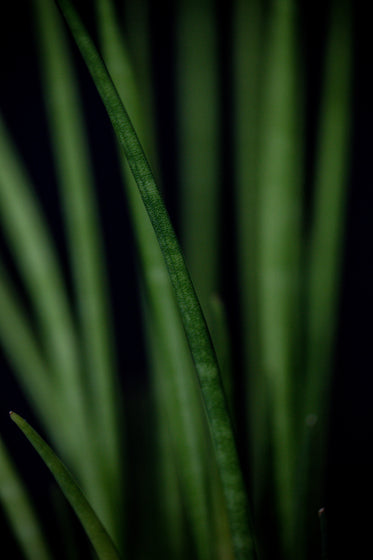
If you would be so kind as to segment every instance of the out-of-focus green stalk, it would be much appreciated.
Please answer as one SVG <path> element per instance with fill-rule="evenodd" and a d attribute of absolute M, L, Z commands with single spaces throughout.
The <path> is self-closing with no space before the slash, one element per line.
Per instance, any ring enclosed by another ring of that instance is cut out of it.
<path fill-rule="evenodd" d="M 179 176 L 181 195 L 181 206 L 182 244 L 189 269 L 204 311 L 207 316 L 209 299 L 218 289 L 219 218 L 220 174 L 220 132 L 218 116 L 219 107 L 218 84 L 218 53 L 216 17 L 213 0 L 181 0 L 177 5 L 176 33 L 177 41 L 176 49 L 177 113 L 178 122 Z"/>
<path fill-rule="evenodd" d="M 81 556 L 81 552 L 77 543 L 73 517 L 71 514 L 71 509 L 60 488 L 57 485 L 50 488 L 50 496 L 54 515 L 58 529 L 58 542 L 61 543 L 61 557 L 70 560 L 80 560 Z"/>
<path fill-rule="evenodd" d="M 95 452 L 95 466 L 98 470 L 96 487 L 98 494 L 101 490 L 99 511 L 107 527 L 118 544 L 122 531 L 122 516 L 118 514 L 123 508 L 121 445 L 119 433 L 118 400 L 108 313 L 108 306 L 102 249 L 102 238 L 100 232 L 94 190 L 94 183 L 79 97 L 76 87 L 76 82 L 68 50 L 65 34 L 56 6 L 48 0 L 35 0 L 44 92 L 48 113 L 50 131 L 63 207 L 77 305 L 87 370 L 84 384 L 89 400 L 96 436 L 89 439 L 96 448 Z"/>
<path fill-rule="evenodd" d="M 53 380 L 44 361 L 39 343 L 35 336 L 31 323 L 23 309 L 18 297 L 7 275 L 3 265 L 0 261 L 0 333 L 1 345 L 16 375 L 18 382 L 36 409 L 40 408 L 53 415 L 59 406 L 53 390 Z"/>
<path fill-rule="evenodd" d="M 150 2 L 147 0 L 138 0 L 135 2 L 124 2 L 124 34 L 126 38 L 126 44 L 128 48 L 129 58 L 132 63 L 131 67 L 134 74 L 134 79 L 137 85 L 137 96 L 138 102 L 141 107 L 142 122 L 146 124 L 145 136 L 144 140 L 153 169 L 157 176 L 159 175 L 158 154 L 157 155 L 155 124 L 155 101 L 152 72 L 152 52 L 150 23 Z"/>
<path fill-rule="evenodd" d="M 308 305 L 307 369 L 306 414 L 325 414 L 326 400 L 328 400 L 334 342 L 337 323 L 337 308 L 340 289 L 341 255 L 344 237 L 345 211 L 349 166 L 349 159 L 351 112 L 352 44 L 351 21 L 351 7 L 348 0 L 332 2 L 330 28 L 326 51 L 324 69 L 324 86 L 320 114 L 315 179 L 315 191 L 312 226 L 310 237 L 309 262 Z"/>
<path fill-rule="evenodd" d="M 235 199 L 239 285 L 239 299 L 241 307 L 241 314 L 240 318 L 242 330 L 243 354 L 246 381 L 250 444 L 252 488 L 255 512 L 257 515 L 269 473 L 268 456 L 269 435 L 268 430 L 268 404 L 267 381 L 262 368 L 260 357 L 258 310 L 258 172 L 259 138 L 261 107 L 261 65 L 265 43 L 263 39 L 263 8 L 260 0 L 236 0 L 233 4 L 233 62 L 234 155 L 236 186 Z"/>
<path fill-rule="evenodd" d="M 85 459 L 90 456 L 90 447 L 84 439 L 87 429 L 85 412 L 86 399 L 82 389 L 80 360 L 75 326 L 72 318 L 62 274 L 57 257 L 57 252 L 52 241 L 30 180 L 11 142 L 0 118 L 0 214 L 2 227 L 32 304 L 40 330 L 39 334 L 45 359 L 51 374 L 54 396 L 59 399 L 65 409 L 65 421 L 55 423 L 49 426 L 50 433 L 63 434 L 64 440 L 69 445 L 68 460 L 84 486 L 95 490 L 96 481 L 93 464 Z M 51 415 L 51 422 L 55 416 Z"/>
<path fill-rule="evenodd" d="M 124 101 L 128 104 L 131 115 L 138 128 L 139 140 L 145 143 L 151 143 L 151 139 L 150 132 L 144 124 L 144 117 L 141 104 L 135 77 L 134 67 L 130 59 L 126 42 L 116 14 L 112 0 L 95 0 L 96 7 L 98 30 L 101 48 L 111 77 L 121 90 L 121 94 Z"/>
<path fill-rule="evenodd" d="M 149 365 L 152 377 L 152 392 L 155 403 L 157 431 L 156 438 L 156 454 L 157 462 L 156 466 L 158 507 L 161 517 L 159 521 L 163 538 L 161 544 L 163 553 L 169 557 L 182 559 L 186 554 L 185 523 L 190 515 L 184 516 L 183 499 L 181 488 L 183 477 L 179 475 L 180 460 L 177 456 L 177 445 L 174 440 L 175 431 L 172 427 L 173 418 L 171 418 L 169 399 L 171 393 L 164 370 L 168 365 L 164 357 L 164 349 L 159 342 L 159 336 L 155 327 L 156 323 L 145 307 L 145 324 L 147 345 L 151 361 Z"/>
<path fill-rule="evenodd" d="M 324 64 L 324 77 L 321 101 L 315 171 L 315 182 L 314 201 L 308 258 L 309 268 L 307 290 L 306 389 L 303 401 L 302 415 L 305 443 L 305 449 L 299 469 L 302 477 L 300 501 L 309 515 L 301 516 L 298 533 L 305 534 L 308 528 L 316 523 L 314 514 L 322 501 L 326 455 L 326 443 L 329 432 L 329 407 L 334 345 L 337 323 L 341 276 L 341 262 L 344 231 L 347 187 L 348 183 L 351 118 L 352 54 L 351 3 L 347 0 L 331 2 L 329 31 L 327 39 Z"/>
<path fill-rule="evenodd" d="M 0 439 L 0 502 L 5 512 L 12 530 L 23 552 L 25 560 L 51 560 L 52 556 L 49 552 L 46 539 L 44 535 L 36 512 L 25 487 L 17 472 L 1 438 Z M 14 558 L 14 553 L 10 555 Z"/>
<path fill-rule="evenodd" d="M 168 278 L 159 260 L 160 255 L 153 252 L 153 259 L 145 250 L 147 272 L 144 266 L 144 276 L 150 297 L 150 311 L 153 315 L 154 334 L 162 362 L 163 369 L 157 368 L 155 381 L 158 391 L 164 393 L 158 404 L 164 404 L 170 437 L 175 451 L 175 462 L 181 485 L 182 496 L 191 530 L 195 543 L 198 558 L 207 558 L 211 544 L 209 536 L 209 513 L 207 502 L 206 442 L 206 430 L 205 419 L 202 413 L 202 404 L 195 381 L 195 374 L 179 319 Z M 158 270 L 158 279 L 154 276 Z"/>
<path fill-rule="evenodd" d="M 217 17 L 216 6 L 212 0 L 182 0 L 176 3 L 176 90 L 178 159 L 179 167 L 178 174 L 180 191 L 181 242 L 194 285 L 209 325 L 215 348 L 219 348 L 220 365 L 224 367 L 222 371 L 224 388 L 229 391 L 228 401 L 232 406 L 232 372 L 227 363 L 221 364 L 228 356 L 227 340 L 223 325 L 224 321 L 216 300 L 214 309 L 210 304 L 219 288 L 219 253 L 221 170 L 220 158 L 221 152 L 221 123 L 219 119 L 220 104 L 218 63 L 219 59 Z M 222 529 L 225 517 L 223 500 L 219 499 L 221 488 L 217 477 L 212 476 L 214 466 L 210 465 L 209 490 L 212 496 L 211 509 L 216 526 L 215 533 L 219 532 L 220 542 L 215 544 L 220 550 L 228 550 L 231 545 L 230 535 Z M 226 535 L 227 541 L 223 543 L 223 535 Z"/>
<path fill-rule="evenodd" d="M 260 348 L 264 374 L 268 381 L 268 401 L 271 417 L 271 428 L 274 450 L 274 473 L 280 534 L 285 554 L 289 558 L 293 551 L 294 531 L 295 435 L 295 423 L 292 393 L 298 364 L 298 353 L 301 337 L 299 319 L 299 293 L 301 225 L 301 169 L 303 152 L 301 131 L 302 113 L 302 92 L 297 61 L 298 49 L 296 38 L 296 3 L 292 0 L 274 0 L 271 6 L 266 51 L 262 113 L 258 187 L 258 281 L 259 297 L 258 301 Z"/>
<path fill-rule="evenodd" d="M 211 326 L 210 330 L 216 351 L 222 377 L 223 384 L 232 419 L 234 419 L 233 377 L 232 353 L 230 336 L 224 303 L 218 295 L 213 294 L 209 302 L 209 314 L 211 318 Z"/>
<path fill-rule="evenodd" d="M 107 293 L 101 235 L 94 191 L 94 180 L 82 115 L 82 111 L 64 29 L 56 6 L 49 0 L 34 0 L 44 92 L 49 122 L 50 134 L 56 166 L 68 242 L 68 250 L 70 259 L 87 371 L 83 387 L 87 393 L 91 418 L 96 436 L 88 439 L 96 447 L 94 464 L 97 471 L 96 491 L 99 496 L 100 504 L 94 503 L 108 529 L 118 544 L 122 533 L 122 517 L 119 513 L 123 508 L 123 494 L 121 487 L 123 469 L 119 431 L 118 398 L 119 393 L 115 377 L 111 335 L 109 325 Z"/>
<path fill-rule="evenodd" d="M 164 406 L 163 413 L 167 421 L 170 439 L 175 451 L 176 466 L 181 483 L 182 494 L 193 535 L 196 543 L 198 558 L 207 558 L 209 545 L 208 514 L 205 491 L 204 455 L 206 431 L 205 420 L 195 378 L 194 368 L 188 349 L 168 274 L 155 236 L 127 163 L 121 154 L 125 185 L 140 258 L 148 309 L 147 313 L 150 343 L 148 348 L 153 348 L 152 359 L 152 369 L 158 408 Z M 139 134 L 147 144 L 149 132 L 145 129 L 131 66 L 113 14 L 111 2 L 107 0 L 98 1 L 100 28 L 105 61 L 119 92 L 139 130 Z M 159 348 L 155 356 L 155 343 Z"/>
<path fill-rule="evenodd" d="M 210 557 L 214 560 L 234 560 L 235 556 L 232 538 L 232 534 L 222 484 L 213 451 L 209 446 L 208 452 L 209 483 L 210 499 L 209 506 L 211 518 L 211 522 Z"/>

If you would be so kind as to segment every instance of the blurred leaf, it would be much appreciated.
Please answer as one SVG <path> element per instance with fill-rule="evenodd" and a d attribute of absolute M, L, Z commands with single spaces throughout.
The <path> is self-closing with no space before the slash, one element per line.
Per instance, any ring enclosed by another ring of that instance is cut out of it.
<path fill-rule="evenodd" d="M 10 525 L 19 544 L 23 551 L 25 559 L 30 560 L 52 560 L 52 556 L 48 549 L 38 516 L 31 502 L 26 489 L 15 468 L 1 439 L 0 440 L 0 501 L 9 520 Z"/>
<path fill-rule="evenodd" d="M 95 437 L 89 437 L 89 443 L 96 446 L 94 466 L 97 472 L 94 488 L 87 488 L 90 497 L 117 543 L 122 537 L 122 520 L 119 511 L 123 506 L 123 492 L 120 488 L 123 477 L 123 466 L 121 458 L 121 441 L 118 410 L 119 394 L 114 368 L 113 347 L 109 315 L 102 233 L 99 222 L 92 163 L 90 159 L 82 108 L 79 97 L 78 86 L 67 42 L 66 31 L 57 8 L 50 0 L 34 0 L 39 44 L 39 55 L 44 97 L 46 103 L 49 129 L 55 162 L 67 237 L 68 252 L 71 265 L 79 323 L 78 331 L 87 372 L 83 390 L 87 396 L 87 405 L 92 422 L 89 428 L 94 429 Z"/>

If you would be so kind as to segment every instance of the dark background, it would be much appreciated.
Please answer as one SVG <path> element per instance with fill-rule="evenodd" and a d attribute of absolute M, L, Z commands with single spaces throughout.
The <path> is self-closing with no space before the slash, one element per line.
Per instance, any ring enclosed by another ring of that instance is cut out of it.
<path fill-rule="evenodd" d="M 372 169 L 372 86 L 370 81 L 372 53 L 371 24 L 360 2 L 354 2 L 354 47 L 353 118 L 348 203 L 338 328 L 332 396 L 332 407 L 325 502 L 328 518 L 330 558 L 367 557 L 372 518 L 372 470 L 371 447 L 373 427 L 372 416 L 371 342 L 372 334 Z M 118 344 L 120 369 L 125 390 L 139 395 L 146 384 L 145 363 L 141 329 L 135 258 L 130 227 L 120 182 L 111 127 L 80 58 L 76 56 L 88 124 L 106 245 Z M 63 239 L 62 227 L 41 93 L 32 23 L 32 2 L 5 3 L 0 10 L 0 108 L 39 191 L 40 197 L 67 269 L 67 257 Z M 174 4 L 170 2 L 151 3 L 152 67 L 155 82 L 158 131 L 164 194 L 172 218 L 178 228 L 177 171 L 177 125 L 175 113 L 174 52 Z M 312 176 L 312 158 L 327 18 L 329 2 L 300 2 L 302 47 L 305 55 L 307 110 L 307 177 Z M 42 504 L 47 500 L 49 476 L 33 453 L 28 450 L 7 418 L 8 409 L 15 408 L 39 426 L 9 371 L 5 358 L 1 355 L 0 430 L 35 497 Z M 231 14 L 228 4 L 217 6 L 221 40 L 221 83 L 230 73 L 229 35 Z M 229 301 L 231 311 L 229 319 L 233 330 L 237 327 L 238 303 L 231 291 L 230 280 L 224 279 L 221 292 Z M 229 161 L 223 172 L 224 207 L 232 207 L 229 177 Z M 1 240 L 1 252 L 5 261 L 12 267 L 6 244 Z M 17 558 L 17 547 L 8 534 L 3 542 L 13 547 L 13 558 Z M 230 131 L 230 114 L 224 114 L 223 122 L 226 132 Z M 230 91 L 224 85 L 221 97 L 229 101 Z M 41 514 L 48 526 L 49 520 L 45 505 Z M 137 326 L 128 332 L 128 317 Z M 222 258 L 232 258 L 225 246 Z M 132 299 L 124 295 L 127 290 L 135 295 Z M 106 193 L 110 183 L 110 198 Z"/>

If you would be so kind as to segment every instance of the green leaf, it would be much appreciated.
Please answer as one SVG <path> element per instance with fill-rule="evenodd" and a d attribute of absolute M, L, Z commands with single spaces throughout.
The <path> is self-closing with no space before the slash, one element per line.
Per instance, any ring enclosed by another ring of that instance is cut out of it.
<path fill-rule="evenodd" d="M 296 425 L 294 421 L 294 384 L 299 365 L 301 341 L 300 316 L 300 279 L 302 230 L 301 226 L 302 208 L 302 165 L 304 137 L 301 133 L 303 99 L 298 58 L 297 27 L 297 3 L 293 0 L 276 0 L 271 3 L 264 67 L 262 113 L 258 176 L 258 250 L 257 254 L 258 278 L 258 315 L 261 370 L 266 377 L 268 392 L 266 396 L 271 422 L 271 435 L 273 443 L 275 486 L 280 533 L 286 556 L 290 554 L 295 536 L 293 524 L 296 516 L 294 506 L 296 437 Z"/>
<path fill-rule="evenodd" d="M 97 457 L 95 438 L 89 436 L 92 432 L 92 424 L 88 422 L 88 396 L 83 383 L 81 356 L 79 341 L 63 274 L 59 260 L 59 256 L 36 194 L 36 190 L 13 144 L 0 115 L 0 211 L 1 225 L 35 313 L 37 328 L 33 326 L 40 350 L 48 372 L 48 385 L 51 390 L 50 400 L 56 408 L 59 417 L 51 413 L 46 428 L 56 442 L 66 444 L 63 450 L 86 491 L 90 493 L 90 499 L 100 501 L 100 482 L 94 458 Z M 13 317 L 23 334 L 27 329 L 16 316 L 22 314 L 21 308 L 13 306 Z M 41 412 L 42 402 L 36 397 L 37 410 L 40 417 L 45 418 L 45 411 Z M 2 337 L 10 350 L 11 335 L 4 333 Z M 26 368 L 21 375 L 25 378 L 29 373 Z M 2 310 L 6 308 L 6 302 L 1 301 Z M 6 284 L 2 281 L 2 290 L 6 289 Z M 17 361 L 18 366 L 22 363 L 19 357 Z M 61 422 L 61 413 L 65 420 Z M 43 389 L 42 398 L 46 394 Z"/>
<path fill-rule="evenodd" d="M 313 210 L 308 252 L 308 272 L 306 288 L 306 378 L 304 398 L 302 404 L 303 449 L 299 470 L 302 476 L 299 500 L 303 517 L 298 517 L 299 529 L 309 527 L 313 521 L 312 514 L 320 503 L 325 482 L 326 443 L 329 437 L 330 392 L 333 369 L 333 354 L 338 318 L 338 306 L 341 283 L 341 270 L 346 212 L 348 177 L 350 164 L 349 149 L 351 144 L 353 47 L 351 4 L 348 0 L 334 0 L 330 6 L 329 25 L 325 53 L 316 153 Z M 308 549 L 306 541 L 303 548 Z"/>
<path fill-rule="evenodd" d="M 10 417 L 22 431 L 38 453 L 52 473 L 80 520 L 100 560 L 119 560 L 119 555 L 114 545 L 105 529 L 70 473 L 65 466 L 52 450 L 34 429 L 20 416 L 14 412 L 10 412 Z"/>
<path fill-rule="evenodd" d="M 46 540 L 43 534 L 38 517 L 24 485 L 17 472 L 4 444 L 0 438 L 0 501 L 8 518 L 10 525 L 27 560 L 48 560 L 52 558 L 46 544 Z"/>
<path fill-rule="evenodd" d="M 43 357 L 38 339 L 35 335 L 35 329 L 23 307 L 19 297 L 7 274 L 3 264 L 0 259 L 0 339 L 3 350 L 16 375 L 18 381 L 32 403 L 37 409 L 40 405 L 41 417 L 45 420 L 48 415 L 56 415 L 59 401 L 52 398 L 53 385 L 49 370 Z M 57 416 L 54 421 L 58 422 Z"/>
<path fill-rule="evenodd" d="M 121 145 L 126 155 L 159 242 L 168 270 L 182 317 L 184 327 L 196 368 L 215 446 L 217 461 L 226 499 L 236 558 L 243 559 L 253 558 L 254 546 L 249 520 L 247 499 L 232 428 L 214 351 L 205 321 L 172 226 L 149 165 L 132 124 L 108 73 L 94 45 L 70 2 L 62 0 L 59 4 L 101 96 Z"/>
<path fill-rule="evenodd" d="M 50 378 L 50 385 L 69 411 L 66 422 L 62 424 L 54 424 L 54 416 L 51 416 L 50 424 L 60 432 L 68 432 L 70 418 L 75 417 L 74 428 L 70 427 L 70 456 L 71 460 L 76 459 L 76 467 L 79 473 L 79 456 L 83 459 L 84 453 L 79 438 L 84 428 L 82 415 L 85 399 L 80 382 L 80 368 L 77 336 L 57 251 L 35 192 L 35 189 L 0 116 L 0 211 L 1 225 L 31 302 L 34 309 L 37 323 L 36 335 L 41 337 L 40 349 L 44 349 L 44 356 Z"/>
<path fill-rule="evenodd" d="M 176 3 L 176 94 L 178 133 L 178 158 L 180 170 L 179 177 L 181 196 L 181 243 L 185 253 L 185 258 L 205 314 L 209 320 L 209 302 L 212 295 L 218 290 L 219 224 L 219 212 L 221 184 L 221 164 L 218 155 L 220 145 L 221 125 L 219 121 L 218 56 L 218 35 L 217 16 L 214 2 L 210 0 L 182 0 Z"/>
<path fill-rule="evenodd" d="M 173 448 L 173 456 L 180 481 L 183 503 L 196 549 L 197 558 L 207 558 L 211 545 L 211 532 L 209 526 L 209 513 L 206 492 L 206 450 L 210 442 L 206 427 L 206 421 L 194 369 L 168 273 L 158 243 L 125 156 L 120 149 L 121 168 L 132 224 L 136 239 L 144 289 L 144 306 L 147 344 L 152 381 L 153 394 L 157 409 L 157 414 L 167 419 L 167 434 L 162 435 L 161 430 L 166 428 L 166 422 L 158 422 L 158 435 L 160 443 L 168 440 Z M 111 1 L 99 0 L 97 6 L 103 57 L 121 99 L 125 99 L 132 118 L 146 145 L 150 144 L 149 131 L 144 126 L 144 116 L 141 108 L 132 66 L 119 28 L 116 24 L 115 15 Z M 165 502 L 175 505 L 175 496 Z M 172 522 L 176 522 L 175 510 L 171 512 Z"/>
<path fill-rule="evenodd" d="M 122 533 L 122 521 L 117 511 L 122 507 L 122 492 L 118 492 L 123 472 L 118 416 L 118 389 L 116 381 L 112 344 L 113 337 L 111 333 L 103 251 L 103 241 L 100 227 L 93 174 L 77 82 L 71 58 L 64 24 L 56 6 L 48 0 L 34 0 L 42 81 L 52 147 L 56 167 L 75 293 L 75 299 L 79 315 L 79 334 L 87 371 L 85 392 L 91 396 L 88 407 L 96 412 L 90 414 L 95 435 L 91 440 L 98 440 L 100 452 L 96 454 L 95 465 L 99 474 L 95 485 L 96 499 L 93 505 L 100 503 L 100 514 L 118 543 Z"/>
<path fill-rule="evenodd" d="M 242 341 L 243 363 L 246 381 L 247 417 L 249 428 L 250 467 L 253 491 L 253 509 L 256 516 L 265 492 L 268 479 L 270 437 L 268 431 L 268 385 L 261 366 L 261 350 L 259 342 L 258 308 L 259 292 L 258 256 L 260 251 L 258 240 L 258 202 L 259 198 L 258 165 L 260 129 L 262 114 L 262 79 L 265 44 L 264 30 L 265 22 L 263 1 L 259 0 L 233 0 L 232 66 L 233 100 L 235 203 L 235 220 L 237 252 L 237 264 L 240 311 L 240 325 Z"/>
<path fill-rule="evenodd" d="M 325 54 L 323 87 L 320 113 L 315 172 L 315 190 L 312 227 L 310 236 L 308 293 L 307 388 L 304 414 L 324 414 L 326 405 L 324 396 L 330 392 L 324 389 L 330 385 L 330 369 L 332 361 L 333 344 L 337 323 L 337 306 L 340 286 L 339 277 L 341 266 L 345 219 L 348 174 L 350 163 L 348 152 L 351 130 L 352 47 L 351 6 L 348 0 L 332 2 L 330 14 L 330 25 Z M 344 64 L 337 64 L 338 60 L 342 60 Z"/>

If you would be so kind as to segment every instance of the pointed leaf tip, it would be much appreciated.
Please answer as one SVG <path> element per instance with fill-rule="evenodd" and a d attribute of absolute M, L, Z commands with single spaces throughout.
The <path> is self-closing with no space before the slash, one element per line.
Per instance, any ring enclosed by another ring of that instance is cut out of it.
<path fill-rule="evenodd" d="M 11 417 L 41 457 L 46 465 L 50 470 L 79 518 L 100 560 L 119 560 L 119 555 L 116 548 L 106 530 L 78 486 L 71 474 L 62 462 L 36 431 L 30 426 L 24 418 L 15 413 L 11 412 Z"/>

